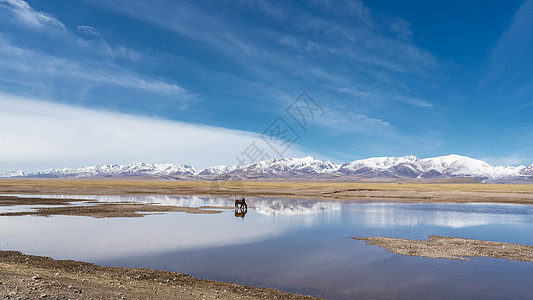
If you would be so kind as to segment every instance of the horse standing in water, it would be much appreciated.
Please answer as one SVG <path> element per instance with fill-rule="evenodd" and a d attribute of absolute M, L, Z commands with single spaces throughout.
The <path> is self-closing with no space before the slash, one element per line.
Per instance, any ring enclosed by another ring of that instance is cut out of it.
<path fill-rule="evenodd" d="M 235 200 L 235 208 L 243 209 L 243 206 L 247 211 L 247 205 L 245 201 L 245 198 L 242 198 L 242 200 Z"/>
<path fill-rule="evenodd" d="M 241 199 L 243 200 L 235 200 L 235 217 L 240 217 L 244 219 L 245 216 L 247 212 L 247 206 L 246 202 L 244 198 Z"/>

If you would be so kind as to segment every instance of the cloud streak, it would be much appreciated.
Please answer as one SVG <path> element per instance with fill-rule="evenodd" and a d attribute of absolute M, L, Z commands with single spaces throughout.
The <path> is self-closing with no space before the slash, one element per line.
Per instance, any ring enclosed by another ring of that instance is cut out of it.
<path fill-rule="evenodd" d="M 96 61 L 83 61 L 52 55 L 38 51 L 24 48 L 13 45 L 0 33 L 0 54 L 3 58 L 0 62 L 0 79 L 9 82 L 16 82 L 26 86 L 46 90 L 54 87 L 60 89 L 66 85 L 70 87 L 105 86 L 114 86 L 134 90 L 143 90 L 155 94 L 172 97 L 173 101 L 186 102 L 194 99 L 195 95 L 190 93 L 185 89 L 177 84 L 148 78 L 125 69 L 114 63 L 103 63 Z M 9 78 L 6 74 L 10 74 Z"/>
<path fill-rule="evenodd" d="M 176 83 L 164 78 L 152 78 L 134 71 L 121 65 L 117 60 L 123 58 L 136 62 L 141 57 L 140 53 L 122 46 L 110 46 L 94 26 L 80 25 L 72 32 L 61 22 L 45 13 L 36 11 L 26 2 L 21 0 L 1 0 L 0 5 L 13 14 L 10 18 L 7 14 L 3 22 L 12 22 L 29 28 L 17 27 L 16 29 L 0 32 L 0 87 L 3 80 L 3 91 L 14 92 L 23 89 L 28 96 L 43 96 L 50 99 L 61 101 L 84 99 L 92 91 L 98 91 L 90 96 L 116 101 L 116 94 L 125 94 L 134 95 L 139 93 L 152 99 L 161 99 L 184 106 L 197 99 L 195 95 Z M 35 47 L 19 39 L 18 30 L 21 36 L 38 34 L 48 45 L 61 44 L 60 48 Z"/>
<path fill-rule="evenodd" d="M 533 90 L 533 82 L 531 79 L 533 75 L 533 59 L 530 57 L 533 50 L 533 20 L 531 16 L 533 13 L 533 0 L 528 0 L 519 8 L 507 30 L 502 34 L 498 40 L 496 45 L 491 54 L 489 69 L 488 75 L 481 80 L 478 88 L 491 88 L 496 85 L 496 90 L 505 95 L 511 94 L 517 96 L 529 96 Z"/>
<path fill-rule="evenodd" d="M 209 9 L 195 2 L 163 3 L 159 1 L 126 1 L 103 1 L 95 0 L 88 3 L 109 9 L 143 21 L 171 30 L 179 35 L 212 51 L 223 58 L 239 64 L 254 74 L 256 80 L 278 84 L 288 78 L 303 80 L 309 85 L 317 84 L 341 87 L 361 85 L 362 78 L 370 76 L 378 82 L 386 82 L 388 86 L 378 85 L 381 89 L 404 89 L 405 77 L 398 79 L 397 74 L 409 74 L 415 77 L 433 77 L 432 70 L 439 66 L 438 59 L 428 52 L 415 45 L 411 39 L 412 34 L 409 23 L 400 19 L 375 16 L 361 1 L 312 1 L 308 3 L 309 7 L 293 3 L 278 2 L 266 3 L 262 1 L 227 2 L 213 3 Z M 247 24 L 224 13 L 229 6 L 234 11 L 258 17 L 257 23 Z M 279 22 L 283 22 L 283 30 L 277 29 Z"/>
<path fill-rule="evenodd" d="M 31 8 L 28 3 L 22 0 L 0 0 L 0 7 L 2 6 L 13 13 L 16 18 L 23 23 L 30 26 L 35 27 L 42 27 L 50 25 L 61 28 L 64 28 L 64 26 L 61 22 L 45 13 L 36 11 Z"/>
<path fill-rule="evenodd" d="M 437 110 L 431 100 L 412 94 L 412 87 L 435 77 L 435 70 L 440 67 L 439 59 L 413 42 L 413 33 L 408 22 L 399 18 L 378 16 L 360 1 L 308 1 L 305 5 L 296 3 L 255 1 L 223 1 L 209 5 L 188 1 L 169 2 L 159 1 L 116 1 L 91 0 L 86 3 L 123 14 L 129 17 L 170 30 L 188 45 L 197 45 L 198 52 L 207 51 L 219 61 L 242 67 L 248 82 L 231 81 L 239 85 L 239 93 L 257 94 L 266 90 L 258 90 L 258 86 L 276 87 L 279 97 L 269 97 L 270 93 L 263 96 L 264 101 L 273 102 L 280 105 L 269 107 L 287 107 L 294 98 L 282 96 L 301 92 L 302 87 L 316 97 L 322 99 L 322 105 L 328 109 L 327 117 L 318 124 L 321 130 L 361 135 L 372 132 L 382 138 L 398 140 L 416 140 L 416 137 L 406 138 L 407 134 L 382 112 L 399 107 L 404 111 L 412 108 L 423 110 L 429 114 L 435 114 Z M 232 17 L 231 12 L 254 17 L 254 22 L 243 24 L 241 19 Z M 354 96 L 354 90 L 363 92 Z M 363 106 L 371 109 L 361 110 Z"/>
<path fill-rule="evenodd" d="M 262 143 L 258 134 L 248 132 L 215 127 L 141 117 L 45 102 L 0 93 L 0 141 L 0 171 L 5 172 L 17 169 L 34 170 L 53 167 L 77 167 L 93 164 L 117 163 L 124 164 L 135 162 L 191 164 L 199 168 L 221 164 L 237 164 L 236 158 L 251 142 Z M 299 154 L 296 148 L 290 154 Z"/>

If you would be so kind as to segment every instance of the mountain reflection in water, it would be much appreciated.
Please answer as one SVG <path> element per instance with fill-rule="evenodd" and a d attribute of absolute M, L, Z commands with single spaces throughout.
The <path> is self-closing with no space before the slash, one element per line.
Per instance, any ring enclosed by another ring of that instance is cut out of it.
<path fill-rule="evenodd" d="M 514 298 L 526 298 L 533 293 L 533 288 L 529 282 L 533 275 L 532 263 L 512 262 L 500 259 L 475 259 L 470 262 L 461 262 L 395 255 L 381 248 L 350 240 L 349 236 L 382 236 L 415 239 L 426 239 L 428 235 L 441 235 L 533 245 L 533 206 L 500 204 L 418 204 L 383 202 L 332 201 L 247 197 L 248 210 L 234 210 L 234 197 L 160 196 L 46 196 L 44 197 L 79 198 L 109 203 L 127 202 L 194 207 L 222 210 L 220 214 L 167 213 L 136 218 L 97 219 L 88 217 L 64 216 L 40 217 L 31 216 L 11 217 L 0 217 L 0 238 L 2 250 L 18 250 L 28 254 L 42 255 L 60 259 L 75 259 L 113 266 L 146 267 L 186 273 L 203 278 L 276 288 L 283 290 L 332 298 L 409 298 L 413 299 L 442 298 L 496 299 L 507 297 L 511 291 Z M 243 268 L 234 268 L 235 257 Z"/>

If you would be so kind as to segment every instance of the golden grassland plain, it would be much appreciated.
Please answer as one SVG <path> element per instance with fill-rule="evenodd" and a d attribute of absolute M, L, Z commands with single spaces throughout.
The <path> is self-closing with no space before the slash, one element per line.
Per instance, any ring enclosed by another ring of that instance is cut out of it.
<path fill-rule="evenodd" d="M 6 179 L 0 181 L 0 194 L 35 194 L 88 195 L 136 195 L 149 194 L 172 195 L 213 195 L 243 197 L 259 196 L 270 197 L 305 198 L 328 200 L 380 200 L 410 202 L 453 203 L 480 202 L 487 203 L 504 203 L 533 204 L 533 184 L 493 184 L 471 183 L 411 183 L 328 182 L 264 181 L 207 181 L 163 180 L 107 179 L 32 179 L 22 180 Z"/>

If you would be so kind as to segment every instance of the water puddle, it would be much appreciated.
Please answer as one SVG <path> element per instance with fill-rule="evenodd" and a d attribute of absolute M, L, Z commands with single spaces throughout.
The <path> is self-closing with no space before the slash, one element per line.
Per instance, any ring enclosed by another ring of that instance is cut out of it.
<path fill-rule="evenodd" d="M 443 299 L 456 298 L 480 299 L 527 298 L 532 294 L 533 263 L 486 258 L 475 258 L 469 262 L 394 255 L 379 247 L 348 239 L 351 236 L 382 236 L 425 240 L 429 234 L 533 245 L 533 206 L 494 204 L 416 204 L 381 202 L 340 202 L 297 199 L 247 198 L 248 211 L 236 211 L 226 208 L 233 206 L 232 198 L 223 197 L 169 196 L 46 196 L 91 200 L 110 203 L 125 202 L 192 207 L 223 207 L 221 214 L 168 213 L 135 218 L 114 218 L 102 219 L 72 216 L 37 217 L 33 216 L 0 217 L 0 249 L 5 250 L 18 250 L 26 254 L 44 255 L 59 259 L 74 259 L 112 266 L 143 267 L 187 273 L 197 277 L 280 289 L 287 291 L 336 299 L 355 298 Z"/>

